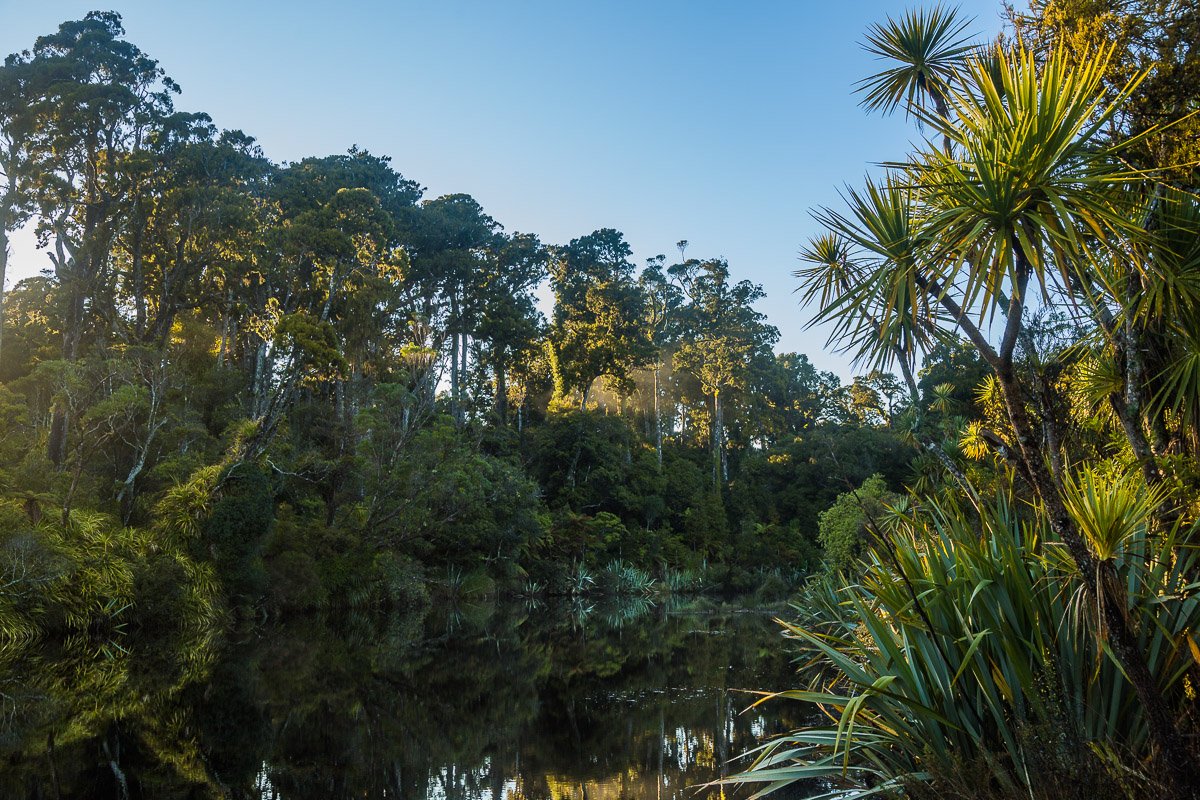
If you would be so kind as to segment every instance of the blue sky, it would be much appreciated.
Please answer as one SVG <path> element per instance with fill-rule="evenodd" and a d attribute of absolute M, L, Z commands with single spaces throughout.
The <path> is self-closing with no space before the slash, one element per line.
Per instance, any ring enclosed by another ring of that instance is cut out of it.
<path fill-rule="evenodd" d="M 816 231 L 806 209 L 838 202 L 837 188 L 860 180 L 874 162 L 899 157 L 920 133 L 901 117 L 868 116 L 858 107 L 852 84 L 880 66 L 858 45 L 867 26 L 908 6 L 886 2 L 575 2 L 571 0 L 509 0 L 505 2 L 297 2 L 130 0 L 105 6 L 122 13 L 129 38 L 156 59 L 183 88 L 179 108 L 207 111 L 219 125 L 253 134 L 276 162 L 345 151 L 352 144 L 393 157 L 397 170 L 428 187 L 427 198 L 453 192 L 471 193 L 507 230 L 533 232 L 557 244 L 606 226 L 624 231 L 639 263 L 658 253 L 676 256 L 675 242 L 687 238 L 689 257 L 726 256 L 734 274 L 763 284 L 768 296 L 760 306 L 783 334 L 778 349 L 805 352 L 819 367 L 850 375 L 845 358 L 825 352 L 823 332 L 804 330 L 811 311 L 797 306 L 792 275 L 799 246 Z M 96 7 L 96 2 L 0 0 L 0 54 L 30 47 L 35 37 Z M 989 38 L 1001 27 L 997 0 L 964 0 L 958 5 Z M 47 264 L 26 236 L 14 244 L 12 278 L 32 274 Z"/>

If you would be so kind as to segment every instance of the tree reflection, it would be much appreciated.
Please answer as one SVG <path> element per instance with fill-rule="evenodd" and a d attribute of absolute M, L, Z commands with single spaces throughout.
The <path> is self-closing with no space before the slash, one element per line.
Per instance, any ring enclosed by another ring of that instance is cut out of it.
<path fill-rule="evenodd" d="M 779 685 L 789 669 L 769 616 L 726 608 L 705 610 L 644 605 L 639 609 L 504 605 L 439 609 L 405 616 L 299 619 L 215 641 L 156 642 L 100 658 L 81 647 L 11 661 L 3 668 L 0 789 L 5 797 L 288 798 L 394 797 L 451 800 L 534 800 L 695 797 L 690 788 L 728 773 L 730 761 L 791 724 L 776 706 L 739 713 L 754 698 L 731 691 Z"/>

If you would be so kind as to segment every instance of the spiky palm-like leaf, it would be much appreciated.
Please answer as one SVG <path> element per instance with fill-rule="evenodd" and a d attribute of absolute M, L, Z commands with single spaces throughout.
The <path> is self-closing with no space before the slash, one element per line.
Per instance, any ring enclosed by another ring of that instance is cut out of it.
<path fill-rule="evenodd" d="M 1134 222 L 1123 185 L 1144 176 L 1127 170 L 1120 162 L 1121 151 L 1129 142 L 1111 144 L 1100 134 L 1122 103 L 1136 87 L 1139 79 L 1130 82 L 1112 102 L 1104 103 L 1101 91 L 1108 51 L 1082 64 L 1070 62 L 1060 53 L 1052 53 L 1043 64 L 1027 51 L 1006 52 L 998 49 L 989 59 L 971 59 L 963 77 L 968 88 L 952 90 L 950 120 L 923 113 L 922 118 L 953 141 L 952 154 L 931 146 L 924 149 L 914 163 L 906 165 L 920 186 L 928 217 L 924 231 L 944 257 L 931 263 L 948 266 L 949 272 L 939 276 L 944 285 L 963 281 L 965 307 L 975 309 L 981 319 L 989 319 L 1006 299 L 1022 291 L 1025 279 L 1033 278 L 1046 292 L 1048 276 L 1055 269 L 1068 284 L 1074 271 L 1089 269 L 1105 250 L 1144 231 Z"/>
<path fill-rule="evenodd" d="M 1127 543 L 1136 535 L 1146 531 L 1156 510 L 1164 498 L 1163 490 L 1148 488 L 1139 474 L 1107 474 L 1092 468 L 1084 468 L 1068 478 L 1064 487 L 1064 503 L 1079 527 L 1098 561 L 1110 561 L 1118 557 L 1125 551 Z"/>
<path fill-rule="evenodd" d="M 779 693 L 772 697 L 815 704 L 829 720 L 784 735 L 762 751 L 753 767 L 730 781 L 760 784 L 766 792 L 798 780 L 820 778 L 829 782 L 823 798 L 887 796 L 887 782 L 931 783 L 930 796 L 1033 796 L 1050 782 L 1070 779 L 1107 787 L 1117 774 L 1132 797 L 1157 789 L 1140 758 L 1149 750 L 1146 722 L 1132 689 L 1106 651 L 1073 586 L 1074 562 L 1061 558 L 1044 519 L 1026 522 L 1010 487 L 973 517 L 950 504 L 931 503 L 896 518 L 887 542 L 871 541 L 857 582 L 828 580 L 813 587 L 803 602 L 804 624 L 784 624 L 801 653 L 808 687 Z M 1138 621 L 1138 644 L 1165 693 L 1181 714 L 1190 707 L 1185 678 L 1190 661 L 1188 641 L 1200 623 L 1200 601 L 1188 573 L 1197 568 L 1197 553 L 1175 532 L 1151 538 L 1142 526 L 1123 539 L 1118 578 L 1130 586 L 1130 616 Z"/>
<path fill-rule="evenodd" d="M 1169 319 L 1178 321 L 1193 329 L 1200 323 L 1200 196 L 1182 190 L 1165 188 L 1158 199 L 1153 214 L 1154 229 L 1146 257 L 1134 263 L 1143 271 L 1140 297 L 1130 298 L 1136 314 L 1143 319 Z"/>
<path fill-rule="evenodd" d="M 912 10 L 870 27 L 864 45 L 865 49 L 881 58 L 896 62 L 894 66 L 859 82 L 859 90 L 865 94 L 862 104 L 871 110 L 889 113 L 902 105 L 907 109 L 920 107 L 926 99 L 934 99 L 935 105 L 943 104 L 957 72 L 973 49 L 965 33 L 971 21 L 959 18 L 957 9 L 939 8 Z"/>
<path fill-rule="evenodd" d="M 812 322 L 832 324 L 830 343 L 852 352 L 856 361 L 882 367 L 898 356 L 911 358 L 938 333 L 937 309 L 932 306 L 919 268 L 926 258 L 913 190 L 891 174 L 880 183 L 868 177 L 863 190 L 847 189 L 848 214 L 826 208 L 814 212 L 814 218 L 831 233 L 825 240 L 819 239 L 801 255 L 813 265 L 797 272 L 805 301 L 820 301 L 820 310 Z"/>
<path fill-rule="evenodd" d="M 1178 331 L 1172 343 L 1174 351 L 1167 366 L 1154 377 L 1155 392 L 1151 402 L 1155 414 L 1171 414 L 1185 431 L 1200 431 L 1200 331 Z"/>

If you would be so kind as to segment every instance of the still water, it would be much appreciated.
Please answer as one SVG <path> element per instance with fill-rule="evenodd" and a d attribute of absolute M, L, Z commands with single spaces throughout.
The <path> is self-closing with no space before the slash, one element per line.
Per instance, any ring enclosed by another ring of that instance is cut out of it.
<path fill-rule="evenodd" d="M 196 635 L 185 641 L 136 642 L 99 652 L 95 642 L 68 642 L 56 652 L 27 653 L 0 661 L 0 796 L 7 798 L 391 798 L 453 800 L 601 800 L 717 797 L 720 789 L 695 788 L 738 769 L 736 759 L 774 734 L 799 724 L 801 709 L 779 702 L 744 711 L 756 697 L 743 691 L 791 686 L 788 651 L 769 612 L 709 603 L 661 605 L 640 601 L 613 606 L 551 602 L 447 607 L 388 617 L 302 618 L 219 637 Z"/>

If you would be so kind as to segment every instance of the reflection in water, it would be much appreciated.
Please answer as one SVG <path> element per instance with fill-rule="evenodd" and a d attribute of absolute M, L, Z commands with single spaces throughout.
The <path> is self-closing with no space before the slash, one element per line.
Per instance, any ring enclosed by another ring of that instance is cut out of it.
<path fill-rule="evenodd" d="M 732 690 L 787 686 L 789 668 L 776 626 L 767 614 L 729 609 L 707 610 L 663 607 L 585 608 L 548 604 L 469 607 L 418 615 L 299 620 L 225 640 L 147 644 L 100 658 L 81 643 L 0 666 L 0 795 L 33 798 L 435 798 L 449 800 L 616 800 L 620 798 L 698 798 L 721 793 L 693 788 L 738 768 L 727 762 L 798 722 L 779 715 L 796 711 L 779 703 L 741 713 L 754 697 Z"/>

